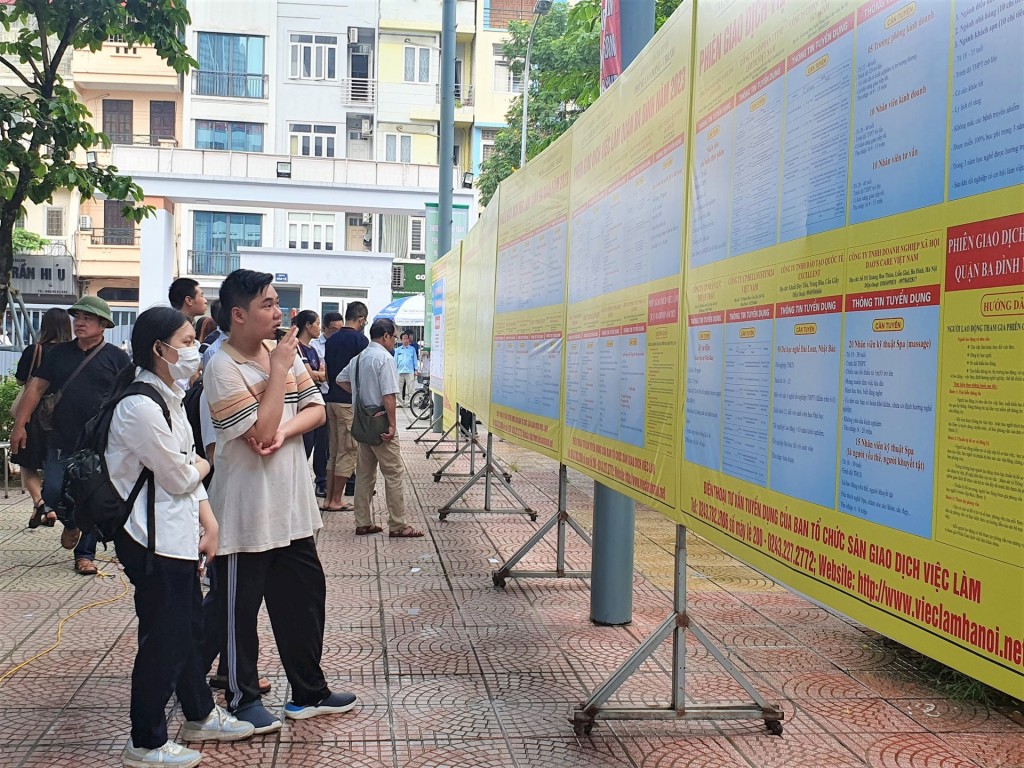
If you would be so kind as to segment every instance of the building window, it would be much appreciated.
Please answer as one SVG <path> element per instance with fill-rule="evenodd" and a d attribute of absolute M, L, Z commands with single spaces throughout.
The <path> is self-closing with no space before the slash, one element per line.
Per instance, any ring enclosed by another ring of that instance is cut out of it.
<path fill-rule="evenodd" d="M 392 269 L 391 286 L 392 290 L 401 290 L 404 284 L 404 266 L 399 264 L 393 264 Z"/>
<path fill-rule="evenodd" d="M 290 78 L 316 80 L 333 80 L 337 78 L 338 36 L 305 34 L 291 34 L 290 39 Z"/>
<path fill-rule="evenodd" d="M 425 236 L 426 222 L 425 217 L 409 217 L 409 251 L 410 255 L 425 255 Z"/>
<path fill-rule="evenodd" d="M 288 212 L 288 247 L 294 249 L 333 250 L 335 241 L 335 215 L 330 213 L 320 213 Z"/>
<path fill-rule="evenodd" d="M 412 82 L 427 83 L 431 82 L 430 73 L 430 48 L 423 47 L 405 46 L 404 51 L 404 82 Z"/>
<path fill-rule="evenodd" d="M 64 214 L 64 209 L 60 207 L 47 207 L 45 217 L 46 227 L 46 237 L 63 237 L 65 233 Z"/>
<path fill-rule="evenodd" d="M 133 303 L 137 304 L 139 301 L 139 288 L 127 288 L 105 287 L 97 290 L 97 296 L 102 299 L 108 302 Z"/>
<path fill-rule="evenodd" d="M 199 32 L 198 37 L 198 55 L 199 69 L 194 76 L 194 92 L 199 95 L 267 99 L 264 65 L 265 37 Z"/>
<path fill-rule="evenodd" d="M 390 162 L 394 162 L 411 163 L 412 138 L 410 135 L 389 133 L 385 135 L 385 161 Z"/>
<path fill-rule="evenodd" d="M 219 121 L 212 120 L 196 120 L 196 149 L 226 150 L 252 152 L 263 152 L 264 125 L 256 123 Z"/>
<path fill-rule="evenodd" d="M 25 229 L 25 214 L 20 214 L 16 220 L 14 225 L 16 229 Z"/>
<path fill-rule="evenodd" d="M 511 69 L 510 63 L 506 60 L 504 55 L 503 44 L 493 44 L 494 67 L 493 90 L 497 93 L 522 93 L 522 74 L 514 74 Z"/>
<path fill-rule="evenodd" d="M 328 125 L 304 124 L 293 123 L 289 125 L 290 145 L 290 154 L 295 156 L 336 157 L 336 146 L 337 126 Z"/>
<path fill-rule="evenodd" d="M 497 129 L 481 129 L 481 140 L 482 162 L 489 160 L 495 153 L 495 143 L 498 131 Z"/>
<path fill-rule="evenodd" d="M 230 212 L 216 212 L 194 211 L 193 250 L 189 252 L 188 273 L 195 275 L 226 275 L 239 267 L 239 257 L 237 252 L 239 247 L 258 247 L 262 245 L 262 215 Z"/>

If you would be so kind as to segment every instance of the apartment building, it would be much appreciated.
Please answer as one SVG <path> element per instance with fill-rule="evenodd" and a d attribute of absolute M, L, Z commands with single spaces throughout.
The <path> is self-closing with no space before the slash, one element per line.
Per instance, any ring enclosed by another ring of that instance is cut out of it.
<path fill-rule="evenodd" d="M 473 196 L 469 185 L 521 85 L 501 57 L 501 42 L 509 20 L 530 18 L 534 0 L 457 0 L 455 150 L 451 159 L 439 159 L 441 0 L 353 0 L 344 5 L 288 0 L 191 0 L 187 44 L 199 67 L 183 78 L 165 66 L 153 50 L 112 39 L 96 52 L 75 52 L 68 74 L 96 122 L 116 146 L 92 157 L 142 179 L 147 167 L 169 171 L 142 184 L 167 222 L 148 252 L 171 250 L 172 273 L 191 276 L 214 291 L 224 275 L 242 264 L 271 263 L 285 308 L 341 309 L 354 298 L 387 303 L 391 291 L 406 292 L 422 281 L 427 228 L 421 206 L 432 199 L 430 177 L 450 170 L 463 203 Z M 25 226 L 65 243 L 74 264 L 78 291 L 98 295 L 129 311 L 139 307 L 140 261 L 146 252 L 141 228 L 121 216 L 122 201 L 77 201 L 69 194 L 30 213 Z M 339 183 L 356 179 L 369 185 L 365 197 L 340 209 L 324 205 L 290 205 L 267 179 L 265 206 L 223 191 L 222 180 L 252 181 L 263 156 L 282 173 Z M 373 184 L 395 187 L 399 186 L 423 188 L 422 203 L 394 205 L 376 197 Z M 177 176 L 190 182 L 188 194 L 163 195 L 161 181 Z M 326 266 L 344 260 L 340 273 Z"/>

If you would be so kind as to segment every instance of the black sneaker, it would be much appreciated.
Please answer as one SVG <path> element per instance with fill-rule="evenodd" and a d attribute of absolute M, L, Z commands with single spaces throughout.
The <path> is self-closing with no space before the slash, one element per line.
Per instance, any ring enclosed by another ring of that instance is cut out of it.
<path fill-rule="evenodd" d="M 330 694 L 317 704 L 301 706 L 288 701 L 285 706 L 285 714 L 289 719 L 300 720 L 330 714 L 337 714 L 347 712 L 353 709 L 358 701 L 355 694 L 344 692 Z"/>

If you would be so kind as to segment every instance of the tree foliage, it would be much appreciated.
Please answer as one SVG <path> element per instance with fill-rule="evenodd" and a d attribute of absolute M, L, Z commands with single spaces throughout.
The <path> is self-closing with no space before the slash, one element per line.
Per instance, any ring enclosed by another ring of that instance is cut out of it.
<path fill-rule="evenodd" d="M 42 250 L 46 246 L 50 241 L 37 234 L 21 228 L 15 228 L 12 237 L 12 244 L 14 253 L 17 254 Z"/>
<path fill-rule="evenodd" d="M 80 161 L 84 150 L 110 146 L 110 139 L 91 125 L 89 112 L 65 82 L 60 70 L 75 50 L 97 51 L 111 36 L 120 36 L 128 44 L 150 45 L 179 74 L 197 64 L 188 53 L 183 38 L 190 18 L 184 3 L 179 0 L 16 0 L 0 7 L 0 22 L 9 34 L 0 45 L 0 66 L 15 78 L 19 86 L 0 92 L 0 315 L 7 308 L 4 287 L 10 284 L 13 255 L 12 239 L 15 221 L 23 214 L 26 201 L 38 204 L 50 200 L 57 189 L 72 189 L 88 200 L 99 190 L 109 199 L 126 201 L 125 215 L 137 221 L 152 211 L 150 207 L 133 204 L 143 201 L 143 190 L 114 166 L 88 165 Z"/>
<path fill-rule="evenodd" d="M 576 120 L 600 96 L 600 58 L 601 0 L 580 0 L 570 7 L 566 3 L 556 2 L 549 13 L 538 21 L 531 53 L 530 93 L 527 120 L 527 159 L 535 156 L 568 130 Z M 488 203 L 502 180 L 517 170 L 521 156 L 522 96 L 513 99 L 506 116 L 506 127 L 498 131 L 491 156 L 482 163 L 477 185 L 484 205 Z M 510 23 L 504 46 L 504 55 L 514 73 L 522 78 L 528 41 L 533 20 Z M 656 0 L 655 29 L 659 28 L 678 6 L 681 0 Z"/>

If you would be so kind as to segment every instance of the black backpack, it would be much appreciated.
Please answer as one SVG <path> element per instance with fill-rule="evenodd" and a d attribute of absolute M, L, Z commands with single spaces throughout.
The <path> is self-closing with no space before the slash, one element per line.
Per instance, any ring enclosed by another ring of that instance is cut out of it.
<path fill-rule="evenodd" d="M 127 499 L 122 498 L 111 482 L 104 455 L 109 438 L 110 427 L 115 408 L 121 400 L 134 395 L 146 396 L 158 404 L 170 428 L 171 416 L 165 401 L 158 391 L 149 384 L 134 382 L 117 397 L 110 400 L 87 422 L 77 443 L 75 452 L 68 458 L 62 485 L 62 517 L 72 520 L 83 533 L 95 532 L 99 541 L 106 543 L 112 540 L 123 527 L 143 487 L 148 485 L 147 498 L 147 520 L 149 531 L 149 551 L 155 551 L 155 483 L 152 470 L 144 468 Z"/>
<path fill-rule="evenodd" d="M 205 450 L 205 442 L 202 435 L 201 404 L 201 396 L 204 389 L 202 377 L 192 384 L 185 394 L 182 402 L 186 417 L 192 431 L 196 455 L 208 460 Z M 212 465 L 210 471 L 203 480 L 204 487 L 209 488 L 214 471 Z"/>

